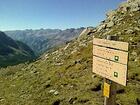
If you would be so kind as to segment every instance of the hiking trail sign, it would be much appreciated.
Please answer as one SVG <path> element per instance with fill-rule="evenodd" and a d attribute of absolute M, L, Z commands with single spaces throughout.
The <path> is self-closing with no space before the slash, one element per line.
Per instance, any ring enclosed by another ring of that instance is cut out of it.
<path fill-rule="evenodd" d="M 122 85 L 126 86 L 127 72 L 128 56 L 128 43 L 126 42 L 115 41 L 103 39 L 93 38 L 93 72 L 103 77 L 113 81 Z"/>

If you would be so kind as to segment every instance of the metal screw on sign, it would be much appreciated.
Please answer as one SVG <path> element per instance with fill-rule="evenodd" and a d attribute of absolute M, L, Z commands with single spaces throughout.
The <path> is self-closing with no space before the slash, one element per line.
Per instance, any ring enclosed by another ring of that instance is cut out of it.
<path fill-rule="evenodd" d="M 115 56 L 114 59 L 115 61 L 119 61 L 119 56 Z"/>
<path fill-rule="evenodd" d="M 114 77 L 118 78 L 116 77 L 118 77 L 118 73 L 116 72 L 114 72 Z"/>

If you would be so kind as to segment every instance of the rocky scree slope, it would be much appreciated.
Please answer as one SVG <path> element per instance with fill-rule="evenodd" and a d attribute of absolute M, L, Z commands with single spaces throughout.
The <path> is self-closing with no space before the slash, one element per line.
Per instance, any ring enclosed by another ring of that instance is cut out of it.
<path fill-rule="evenodd" d="M 18 41 L 14 41 L 14 40 L 7 36 L 6 35 L 4 32 L 0 32 L 0 67 L 4 67 L 10 65 L 12 65 L 23 62 L 30 60 L 33 60 L 31 59 L 35 58 L 34 52 L 26 45 L 23 43 Z"/>
<path fill-rule="evenodd" d="M 139 73 L 140 67 L 140 47 L 139 49 L 140 43 L 140 23 L 139 25 L 140 17 L 140 13 L 139 9 L 133 11 L 132 7 L 134 2 L 136 5 L 140 2 L 139 0 L 131 1 L 124 2 L 129 5 L 129 9 L 124 9 L 126 8 L 125 4 L 124 6 L 120 5 L 119 8 L 108 13 L 107 14 L 107 19 L 102 22 L 96 29 L 89 28 L 85 29 L 80 36 L 76 39 L 59 48 L 52 52 L 43 55 L 36 61 L 30 64 L 26 63 L 0 70 L 0 83 L 1 87 L 0 96 L 0 104 L 3 105 L 46 105 L 103 105 L 102 86 L 103 81 L 101 77 L 93 73 L 92 72 L 92 43 L 93 35 L 100 38 L 104 38 L 108 35 L 115 35 L 119 36 L 119 40 L 129 42 L 130 46 L 129 55 L 128 75 L 127 86 L 125 87 L 119 85 L 117 91 L 117 97 L 116 101 L 118 105 L 140 105 L 140 71 Z"/>

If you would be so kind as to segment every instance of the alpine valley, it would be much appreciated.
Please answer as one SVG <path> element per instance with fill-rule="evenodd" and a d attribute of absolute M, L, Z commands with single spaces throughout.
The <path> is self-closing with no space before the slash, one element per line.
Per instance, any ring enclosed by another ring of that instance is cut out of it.
<path fill-rule="evenodd" d="M 4 67 L 9 65 L 13 65 L 27 61 L 29 61 L 35 58 L 35 55 L 33 51 L 25 44 L 19 41 L 16 41 L 7 36 L 4 32 L 0 32 L 0 67 Z"/>

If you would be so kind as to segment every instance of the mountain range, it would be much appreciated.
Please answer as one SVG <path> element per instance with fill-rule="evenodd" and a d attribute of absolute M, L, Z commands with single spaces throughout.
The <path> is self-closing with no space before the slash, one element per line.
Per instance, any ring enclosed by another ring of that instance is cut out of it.
<path fill-rule="evenodd" d="M 35 53 L 37 55 L 39 55 L 52 48 L 59 45 L 65 44 L 66 42 L 76 38 L 81 32 L 84 28 L 80 28 L 76 29 L 73 28 L 64 30 L 56 29 L 42 29 L 34 30 L 30 29 L 29 31 L 29 29 L 25 30 L 7 31 L 4 32 L 7 34 L 7 35 L 15 40 L 17 40 L 27 44 Z"/>

